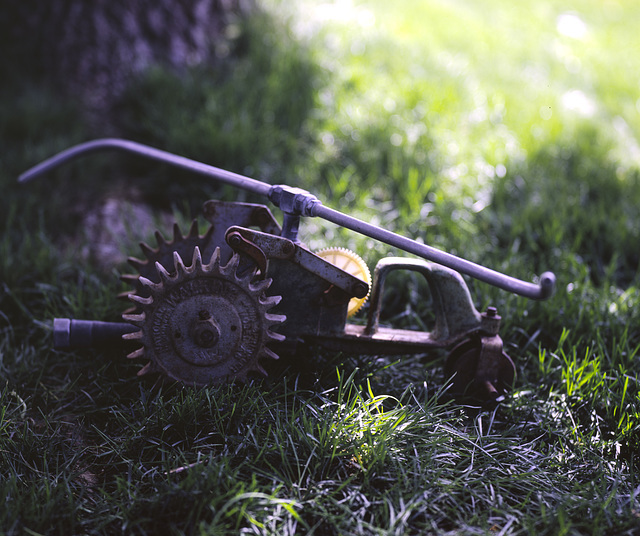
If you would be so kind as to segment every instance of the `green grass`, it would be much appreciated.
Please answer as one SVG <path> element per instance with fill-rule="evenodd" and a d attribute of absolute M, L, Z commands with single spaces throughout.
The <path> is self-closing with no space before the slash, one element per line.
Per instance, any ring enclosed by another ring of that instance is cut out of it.
<path fill-rule="evenodd" d="M 88 158 L 25 186 L 15 181 L 23 170 L 68 145 L 105 134 L 84 122 L 79 109 L 15 67 L 0 89 L 0 374 L 0 534 L 640 534 L 640 282 L 638 278 L 640 231 L 640 117 L 638 8 L 629 2 L 429 2 L 373 0 L 354 4 L 301 3 L 295 8 L 274 0 L 232 32 L 228 55 L 212 70 L 198 68 L 178 76 L 156 69 L 133 83 L 112 121 L 124 136 L 264 180 L 307 188 L 333 207 L 526 280 L 550 268 L 559 276 L 555 297 L 535 303 L 468 279 L 477 309 L 495 304 L 503 317 L 502 336 L 519 372 L 512 396 L 494 411 L 474 411 L 447 400 L 441 355 L 366 358 L 305 348 L 296 361 L 282 360 L 265 382 L 195 389 L 135 376 L 139 366 L 116 349 L 64 352 L 51 350 L 50 319 L 55 316 L 117 320 L 125 306 L 114 297 L 124 288 L 117 277 L 127 266 L 99 267 L 83 259 L 82 215 L 110 191 L 124 191 L 153 204 L 158 214 L 170 209 L 182 223 L 197 215 L 205 198 L 258 199 L 155 164 L 114 156 Z M 384 323 L 417 330 L 430 322 L 424 284 L 417 278 L 397 277 L 385 303 Z M 302 238 L 315 250 L 330 245 L 354 248 L 372 265 L 395 250 L 322 222 L 306 221 Z M 123 239 L 122 249 L 135 255 L 136 246 Z"/>

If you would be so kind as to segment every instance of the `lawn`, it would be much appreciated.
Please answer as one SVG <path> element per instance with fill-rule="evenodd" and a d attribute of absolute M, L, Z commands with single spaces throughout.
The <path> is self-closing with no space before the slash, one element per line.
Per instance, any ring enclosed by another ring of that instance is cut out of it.
<path fill-rule="evenodd" d="M 51 319 L 57 316 L 117 321 L 127 305 L 116 296 L 129 288 L 118 276 L 133 272 L 126 262 L 98 263 L 93 256 L 85 217 L 106 198 L 125 197 L 150 205 L 155 223 L 168 238 L 174 218 L 184 228 L 195 217 L 204 233 L 201 205 L 206 199 L 265 201 L 169 167 L 115 155 L 89 157 L 24 185 L 16 182 L 21 172 L 70 145 L 105 135 L 76 106 L 15 66 L 0 86 L 0 448 L 0 534 L 501 534 L 640 534 L 640 77 L 640 5 L 625 1 L 536 2 L 395 0 L 322 2 L 263 0 L 250 19 L 234 23 L 216 69 L 196 68 L 178 75 L 156 68 L 131 84 L 109 125 L 124 137 L 272 183 L 303 187 L 319 196 L 326 205 L 529 282 L 548 269 L 557 273 L 557 291 L 548 301 L 532 301 L 466 278 L 476 308 L 497 307 L 502 317 L 501 335 L 519 373 L 512 393 L 498 408 L 482 410 L 449 400 L 443 350 L 401 357 L 352 355 L 308 347 L 270 367 L 268 379 L 241 384 L 194 388 L 135 374 L 143 365 L 118 347 L 71 351 L 52 350 Z M 422 329 L 432 321 L 426 285 L 409 275 L 392 279 L 380 322 L 395 328 Z M 402 252 L 322 221 L 305 219 L 300 236 L 312 251 L 334 245 L 358 251 L 372 269 L 380 258 Z M 156 244 L 151 230 L 126 229 L 117 245 L 120 254 L 140 256 L 138 240 Z"/>

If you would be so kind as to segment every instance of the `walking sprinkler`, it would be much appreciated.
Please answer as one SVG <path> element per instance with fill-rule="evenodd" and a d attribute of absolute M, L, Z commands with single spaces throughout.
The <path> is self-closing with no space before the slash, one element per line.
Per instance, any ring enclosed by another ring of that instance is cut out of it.
<path fill-rule="evenodd" d="M 547 299 L 553 292 L 556 278 L 552 272 L 542 273 L 537 284 L 522 281 L 402 236 L 327 207 L 318 198 L 305 190 L 285 185 L 272 185 L 134 142 L 118 139 L 100 139 L 71 147 L 25 172 L 18 180 L 26 182 L 80 156 L 103 150 L 118 150 L 166 163 L 267 198 L 282 214 L 282 226 L 266 205 L 212 200 L 204 202 L 203 216 L 211 225 L 202 236 L 195 222 L 185 236 L 176 223 L 170 241 L 157 231 L 157 248 L 141 244 L 144 259 L 128 259 L 137 273 L 122 277 L 133 286 L 127 297 L 133 304 L 120 323 L 54 318 L 54 347 L 63 348 L 98 345 L 119 338 L 136 342 L 139 347 L 127 356 L 147 360 L 139 375 L 155 372 L 186 384 L 203 385 L 246 379 L 254 373 L 266 374 L 262 363 L 299 344 L 312 343 L 335 350 L 363 354 L 396 354 L 423 353 L 432 348 L 450 348 L 444 371 L 452 378 L 452 392 L 484 401 L 500 401 L 515 379 L 515 364 L 505 352 L 499 335 L 500 317 L 494 307 L 478 312 L 461 273 L 530 299 Z M 387 328 L 379 325 L 385 281 L 391 272 L 408 270 L 422 275 L 428 284 L 435 315 L 435 326 L 430 332 Z M 297 239 L 302 218 L 318 217 L 404 251 L 415 257 L 390 257 L 379 260 L 372 277 L 366 264 L 357 254 L 339 247 L 313 253 Z M 360 324 L 347 322 L 369 298 L 366 321 Z"/>

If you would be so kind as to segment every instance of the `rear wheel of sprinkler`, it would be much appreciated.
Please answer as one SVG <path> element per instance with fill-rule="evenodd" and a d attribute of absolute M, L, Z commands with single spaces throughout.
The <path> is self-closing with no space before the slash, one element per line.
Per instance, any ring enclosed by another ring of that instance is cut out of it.
<path fill-rule="evenodd" d="M 462 342 L 452 350 L 446 360 L 444 370 L 447 378 L 452 378 L 452 383 L 450 389 L 451 394 L 458 399 L 483 404 L 491 404 L 500 402 L 512 390 L 516 376 L 516 368 L 511 358 L 501 350 L 491 357 L 490 362 L 481 367 L 482 339 L 474 339 Z"/>

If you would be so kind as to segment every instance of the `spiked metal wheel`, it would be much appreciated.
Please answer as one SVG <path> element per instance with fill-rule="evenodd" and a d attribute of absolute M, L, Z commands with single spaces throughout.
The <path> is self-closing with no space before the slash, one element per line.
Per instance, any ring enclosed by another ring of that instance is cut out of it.
<path fill-rule="evenodd" d="M 122 280 L 131 284 L 139 295 L 145 294 L 145 287 L 139 281 L 140 275 L 154 282 L 160 282 L 155 265 L 157 261 L 169 271 L 173 265 L 173 253 L 177 252 L 183 259 L 190 259 L 196 246 L 199 248 L 203 259 L 207 261 L 211 256 L 215 248 L 211 240 L 213 232 L 213 227 L 209 227 L 208 231 L 203 235 L 199 235 L 197 221 L 194 220 L 187 234 L 183 235 L 177 223 L 173 225 L 173 238 L 167 241 L 160 232 L 156 230 L 155 237 L 158 245 L 156 249 L 143 242 L 140 246 L 143 254 L 146 258 L 143 260 L 132 257 L 128 259 L 129 264 L 137 270 L 139 274 L 125 274 L 121 276 Z M 129 293 L 124 293 L 122 297 L 127 298 Z"/>
<path fill-rule="evenodd" d="M 245 380 L 250 373 L 266 373 L 260 363 L 263 358 L 278 359 L 277 355 L 266 346 L 272 341 L 283 341 L 285 337 L 270 330 L 285 320 L 284 316 L 267 312 L 281 300 L 279 296 L 266 297 L 265 292 L 271 283 L 270 279 L 254 281 L 255 272 L 244 273 L 240 278 L 237 273 L 239 257 L 235 254 L 225 266 L 220 265 L 220 251 L 217 247 L 208 262 L 204 263 L 198 245 L 193 250 L 191 265 L 186 266 L 180 254 L 174 250 L 171 270 L 160 262 L 155 262 L 156 282 L 145 276 L 139 276 L 139 283 L 144 292 L 130 294 L 129 298 L 136 306 L 136 312 L 122 315 L 124 319 L 138 327 L 139 331 L 128 334 L 124 338 L 140 342 L 142 347 L 130 354 L 130 358 L 144 358 L 150 360 L 139 374 L 155 371 L 187 384 L 205 385 L 235 380 Z"/>

